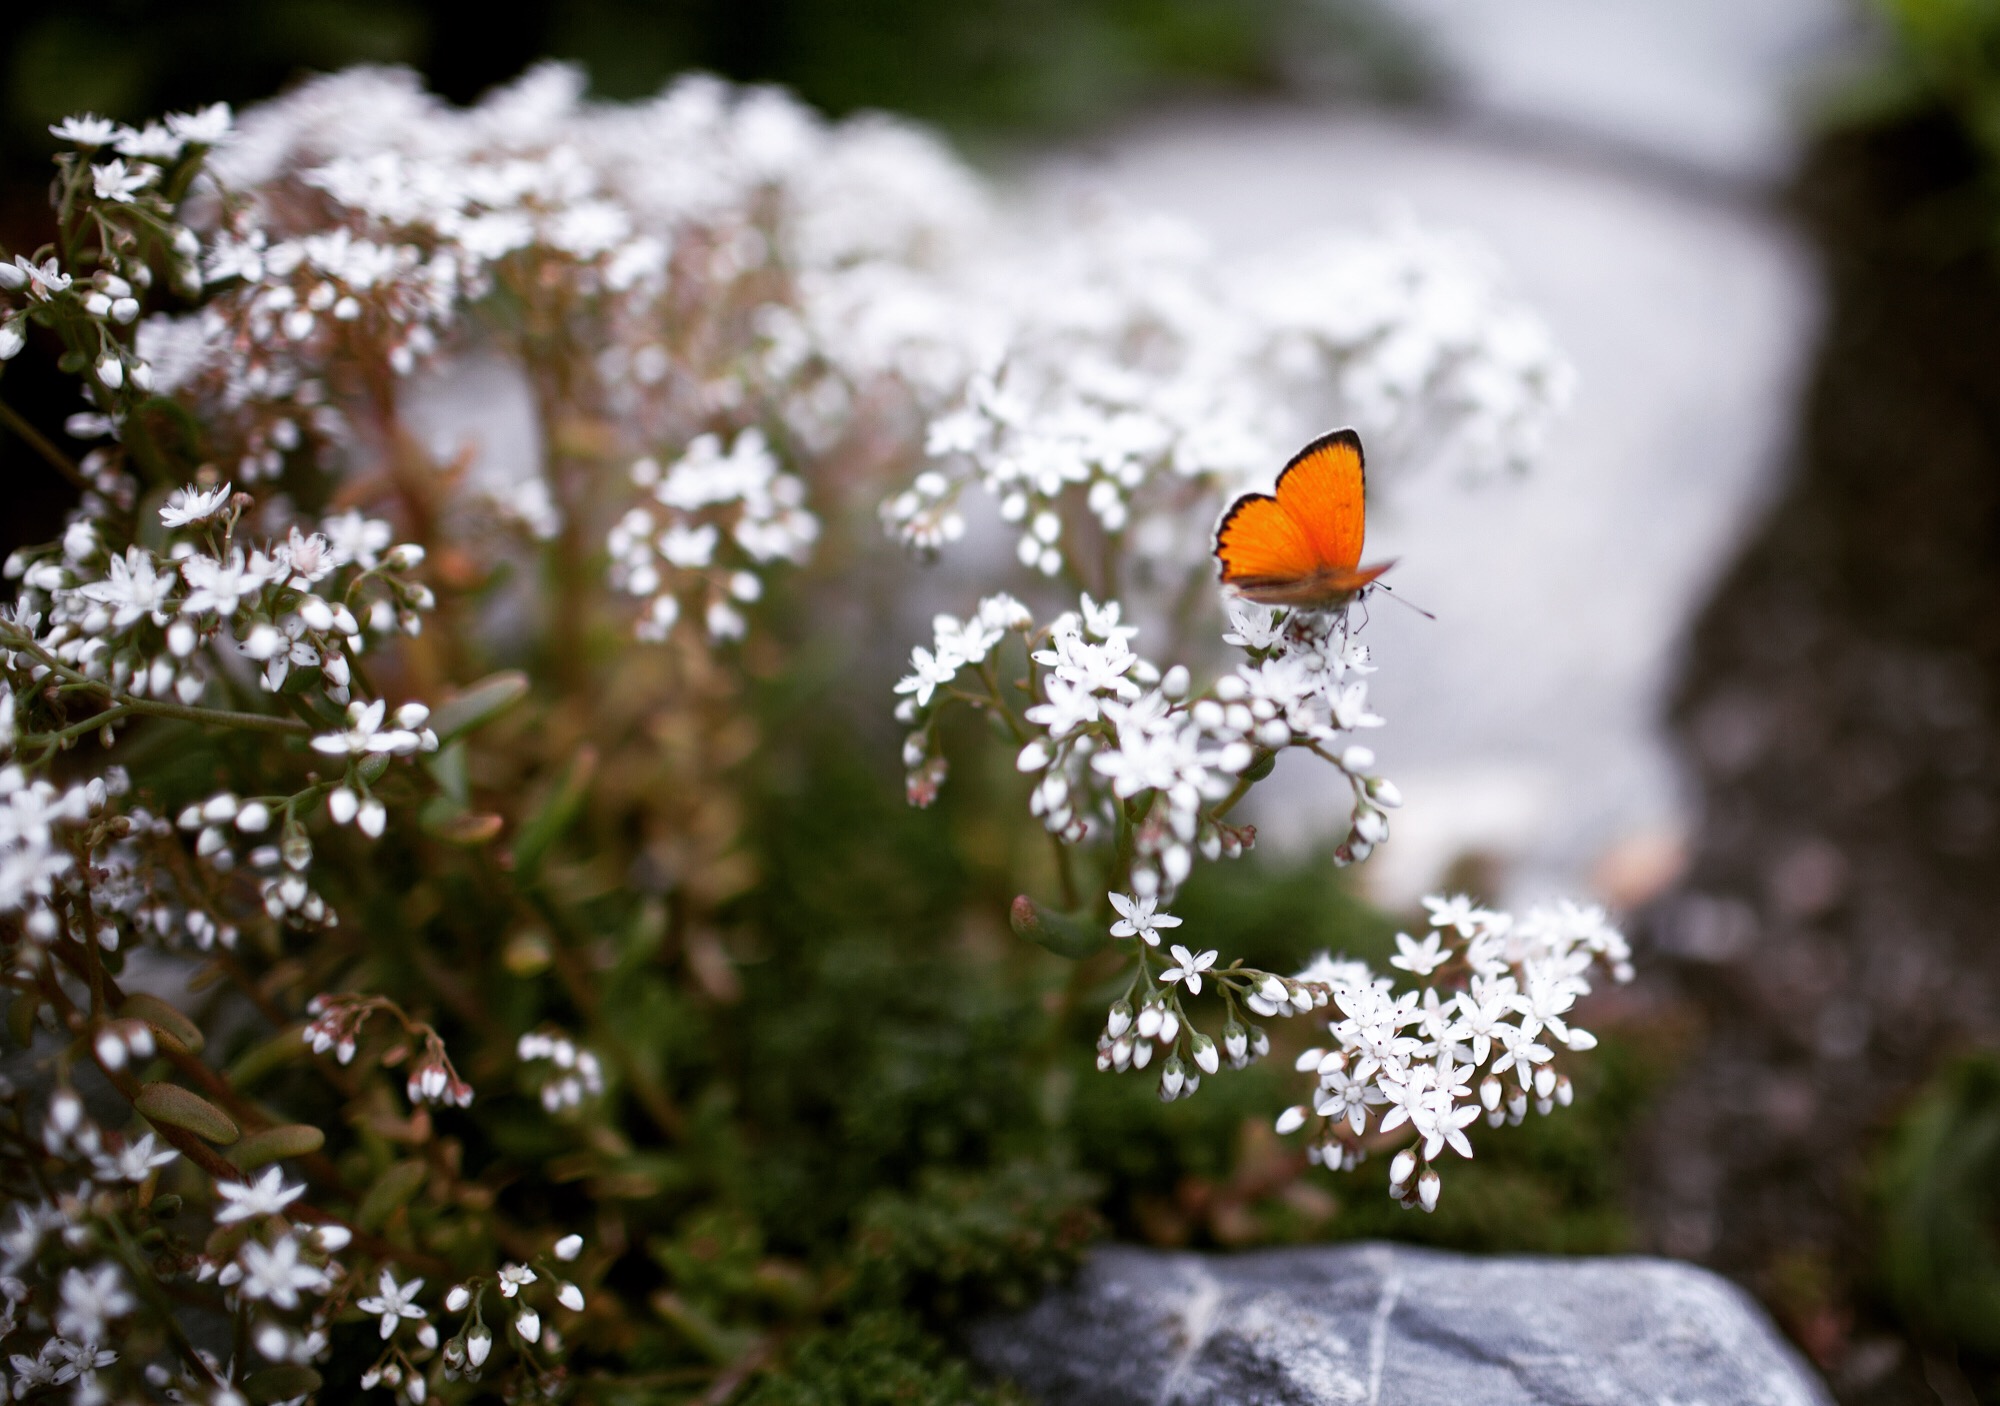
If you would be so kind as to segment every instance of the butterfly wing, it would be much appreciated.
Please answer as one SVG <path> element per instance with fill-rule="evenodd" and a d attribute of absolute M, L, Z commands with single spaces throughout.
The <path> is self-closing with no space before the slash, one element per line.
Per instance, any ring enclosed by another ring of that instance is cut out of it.
<path fill-rule="evenodd" d="M 1247 598 L 1263 603 L 1313 608 L 1339 604 L 1379 576 L 1388 564 L 1359 567 L 1365 521 L 1365 470 L 1360 440 L 1353 430 L 1339 430 L 1315 440 L 1293 457 L 1279 476 L 1275 495 L 1245 494 L 1228 510 L 1217 529 L 1216 548 L 1223 583 Z"/>
<path fill-rule="evenodd" d="M 1276 503 L 1297 523 L 1310 543 L 1320 568 L 1352 573 L 1360 563 L 1365 527 L 1365 465 L 1360 439 L 1352 429 L 1340 429 L 1315 440 L 1293 457 L 1279 475 L 1276 486 Z"/>
<path fill-rule="evenodd" d="M 1274 496 L 1254 492 L 1236 499 L 1218 526 L 1215 551 L 1222 568 L 1222 581 L 1227 585 L 1310 578 L 1320 565 L 1313 539 Z"/>

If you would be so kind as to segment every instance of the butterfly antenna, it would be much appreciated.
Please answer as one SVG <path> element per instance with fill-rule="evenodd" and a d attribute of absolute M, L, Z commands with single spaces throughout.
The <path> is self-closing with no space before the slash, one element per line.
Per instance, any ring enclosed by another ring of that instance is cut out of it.
<path fill-rule="evenodd" d="M 1389 593 L 1394 600 L 1429 620 L 1436 621 L 1438 617 L 1433 613 L 1397 595 L 1387 583 L 1378 582 L 1377 584 L 1382 591 Z"/>

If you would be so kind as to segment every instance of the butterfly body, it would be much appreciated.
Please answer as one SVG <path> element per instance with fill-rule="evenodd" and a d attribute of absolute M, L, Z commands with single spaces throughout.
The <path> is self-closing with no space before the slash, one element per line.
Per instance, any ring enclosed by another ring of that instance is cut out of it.
<path fill-rule="evenodd" d="M 1250 493 L 1236 499 L 1217 525 L 1215 547 L 1222 585 L 1242 598 L 1261 604 L 1306 609 L 1334 609 L 1346 604 L 1384 573 L 1392 563 L 1360 564 L 1365 524 L 1365 464 L 1358 434 L 1348 428 L 1317 438 L 1292 458 L 1278 477 L 1274 494 Z"/>

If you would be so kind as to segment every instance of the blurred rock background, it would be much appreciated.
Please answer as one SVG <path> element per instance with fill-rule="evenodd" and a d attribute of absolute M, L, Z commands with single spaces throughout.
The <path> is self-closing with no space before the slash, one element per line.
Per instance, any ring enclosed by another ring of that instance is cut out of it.
<path fill-rule="evenodd" d="M 1329 227 L 1408 217 L 1482 239 L 1548 319 L 1582 374 L 1575 410 L 1531 479 L 1480 488 L 1382 469 L 1374 537 L 1434 624 L 1385 604 L 1374 613 L 1384 765 L 1410 797 L 1397 836 L 1360 877 L 1392 914 L 1440 881 L 1511 899 L 1585 887 L 1636 914 L 1648 955 L 1640 991 L 1594 1014 L 1610 1031 L 1602 1080 L 1572 1113 L 1478 1165 L 1436 1218 L 1413 1221 L 1362 1188 L 1342 1203 L 1286 1166 L 1237 1098 L 1163 1115 L 1083 1085 L 1077 1161 L 1108 1178 L 1114 1228 L 1162 1244 L 1390 1234 L 1473 1248 L 1651 1249 L 1715 1264 L 1761 1295 L 1847 1403 L 2000 1400 L 2000 947 L 1993 935 L 2000 835 L 2000 245 L 2000 6 L 1989 0 L 1897 0 L 1876 11 L 1820 0 L 1033 0 L 693 3 L 587 0 L 512 7 L 506 24 L 463 2 L 81 0 L 11 19 L 0 36 L 0 237 L 12 251 L 37 244 L 51 120 L 83 108 L 127 119 L 219 98 L 250 102 L 307 73 L 362 62 L 411 63 L 444 95 L 466 101 L 544 56 L 579 59 L 604 97 L 639 96 L 686 67 L 788 85 L 831 113 L 880 105 L 932 121 L 1027 184 L 1087 181 L 1195 221 L 1224 258 L 1267 251 Z M 1383 926 L 1329 879 L 1303 786 L 1265 806 L 1266 866 L 1188 897 L 1191 914 L 1245 911 L 1302 950 L 1314 940 L 1379 941 Z M 888 756 L 774 786 L 764 906 L 871 902 L 835 873 L 838 837 L 784 814 L 803 795 L 828 814 L 876 817 L 896 778 Z M 877 817 L 886 872 L 930 875 L 939 914 L 986 894 L 977 834 L 956 833 L 953 860 Z M 0 443 L 9 542 L 47 537 L 63 511 L 62 486 L 14 441 Z M 70 409 L 25 357 L 0 394 L 52 436 Z"/>

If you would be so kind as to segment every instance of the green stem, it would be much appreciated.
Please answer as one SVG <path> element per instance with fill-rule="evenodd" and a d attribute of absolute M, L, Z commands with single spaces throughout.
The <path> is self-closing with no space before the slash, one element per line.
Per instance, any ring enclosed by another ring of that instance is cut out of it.
<path fill-rule="evenodd" d="M 172 718 L 183 721 L 291 736 L 309 736 L 314 729 L 305 722 L 263 714 L 195 707 L 160 700 L 136 698 L 119 692 L 103 681 L 92 678 L 57 660 L 38 644 L 16 634 L 14 647 L 33 656 L 61 678 L 108 699 L 115 705 L 110 711 Z M 91 727 L 104 726 L 105 714 L 88 720 Z"/>

